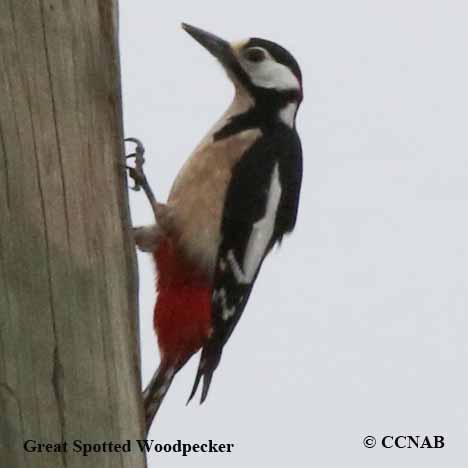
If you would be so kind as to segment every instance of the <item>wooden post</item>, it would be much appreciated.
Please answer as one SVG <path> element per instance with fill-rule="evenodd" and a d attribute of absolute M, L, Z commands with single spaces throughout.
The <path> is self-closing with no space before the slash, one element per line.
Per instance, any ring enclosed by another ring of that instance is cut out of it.
<path fill-rule="evenodd" d="M 0 461 L 0 465 L 9 468 L 104 467 L 145 467 L 144 457 L 136 447 L 135 440 L 144 438 L 137 330 L 137 276 L 126 190 L 125 173 L 122 168 L 123 146 L 117 19 L 117 0 L 0 0 Z M 132 440 L 132 453 L 92 453 L 86 457 L 74 451 L 73 441 L 80 440 L 87 443 L 122 442 Z M 25 452 L 24 443 L 28 440 L 45 443 L 67 443 L 66 451 L 54 453 Z"/>

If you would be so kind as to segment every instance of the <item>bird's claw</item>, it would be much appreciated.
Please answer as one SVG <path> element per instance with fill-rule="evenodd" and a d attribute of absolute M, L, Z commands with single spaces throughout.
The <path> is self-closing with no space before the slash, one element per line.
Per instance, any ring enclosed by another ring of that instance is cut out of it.
<path fill-rule="evenodd" d="M 129 166 L 125 166 L 126 168 L 129 172 L 129 176 L 133 179 L 134 185 L 129 187 L 131 189 L 135 191 L 140 191 L 142 183 L 141 174 L 136 168 Z"/>
<path fill-rule="evenodd" d="M 132 166 L 124 165 L 129 172 L 129 176 L 134 180 L 134 186 L 130 189 L 137 191 L 143 189 L 151 205 L 156 221 L 158 221 L 160 209 L 160 206 L 146 178 L 143 168 L 145 161 L 144 155 L 145 151 L 143 144 L 137 138 L 128 138 L 124 140 L 136 144 L 135 152 L 127 156 L 125 159 L 134 158 L 134 165 Z"/>
<path fill-rule="evenodd" d="M 145 149 L 141 141 L 135 138 L 127 138 L 123 141 L 128 142 L 136 143 L 135 152 L 130 154 L 126 156 L 126 159 L 134 158 L 135 163 L 134 167 L 126 165 L 126 168 L 129 172 L 129 176 L 134 180 L 134 185 L 130 188 L 135 191 L 139 191 L 146 182 L 146 177 L 143 170 L 143 166 L 145 162 L 144 153 L 145 153 Z"/>

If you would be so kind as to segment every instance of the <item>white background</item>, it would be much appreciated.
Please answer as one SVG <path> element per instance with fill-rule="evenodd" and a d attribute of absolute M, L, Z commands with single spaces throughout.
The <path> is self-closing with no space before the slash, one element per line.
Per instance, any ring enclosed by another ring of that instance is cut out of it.
<path fill-rule="evenodd" d="M 126 136 L 141 137 L 147 148 L 147 173 L 156 193 L 163 201 L 177 172 L 197 142 L 229 104 L 233 89 L 212 57 L 179 28 L 182 20 L 232 40 L 255 36 L 271 39 L 290 49 L 300 63 L 304 77 L 305 99 L 298 118 L 298 129 L 303 141 L 305 170 L 299 221 L 295 233 L 265 263 L 247 308 L 224 353 L 205 404 L 184 406 L 196 374 L 197 356 L 177 376 L 150 435 L 161 442 L 216 440 L 236 443 L 232 454 L 199 454 L 184 458 L 175 454 L 150 456 L 149 467 L 176 467 L 303 466 L 320 467 L 466 467 L 468 430 L 468 300 L 467 208 L 468 188 L 468 7 L 465 1 L 365 0 L 292 1 L 166 2 L 121 0 L 121 44 Z M 140 254 L 143 380 L 146 385 L 159 360 L 152 325 L 154 298 L 154 274 L 150 259 Z M 380 437 L 387 434 L 443 434 L 447 440 L 444 450 L 363 448 L 361 439 L 368 434 Z M 143 193 L 131 195 L 134 224 L 151 223 L 151 214 Z"/>

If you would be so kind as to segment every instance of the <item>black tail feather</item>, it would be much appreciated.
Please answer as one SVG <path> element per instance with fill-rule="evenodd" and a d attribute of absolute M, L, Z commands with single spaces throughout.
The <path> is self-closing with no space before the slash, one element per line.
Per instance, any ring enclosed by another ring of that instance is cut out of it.
<path fill-rule="evenodd" d="M 201 361 L 200 363 L 197 372 L 196 376 L 195 381 L 188 399 L 186 403 L 186 405 L 188 405 L 194 396 L 196 392 L 202 376 L 202 370 Z"/>
<path fill-rule="evenodd" d="M 200 361 L 195 380 L 192 390 L 186 404 L 190 402 L 194 396 L 203 376 L 202 395 L 201 393 L 200 405 L 204 402 L 208 393 L 214 372 L 218 365 L 221 357 L 222 349 L 208 344 L 203 349 L 201 356 Z"/>
<path fill-rule="evenodd" d="M 176 372 L 174 368 L 160 365 L 158 369 L 155 372 L 150 382 L 143 393 L 145 413 L 146 429 L 146 433 L 148 433 L 152 423 L 167 392 L 171 384 Z"/>

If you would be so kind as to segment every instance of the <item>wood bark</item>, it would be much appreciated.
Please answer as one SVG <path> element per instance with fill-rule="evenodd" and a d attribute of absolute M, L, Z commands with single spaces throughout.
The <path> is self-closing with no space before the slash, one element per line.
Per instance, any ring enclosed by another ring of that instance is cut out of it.
<path fill-rule="evenodd" d="M 121 166 L 123 159 L 123 142 L 117 20 L 117 0 L 0 0 L 0 451 L 0 465 L 8 468 L 105 467 L 145 467 L 144 456 L 135 447 L 135 439 L 143 439 L 143 418 L 141 401 L 137 325 L 137 275 L 126 188 L 125 172 Z M 133 441 L 131 453 L 93 453 L 86 457 L 74 452 L 73 441 L 78 440 L 91 443 Z M 26 440 L 48 443 L 68 442 L 67 451 L 62 453 L 28 452 L 23 448 Z"/>

